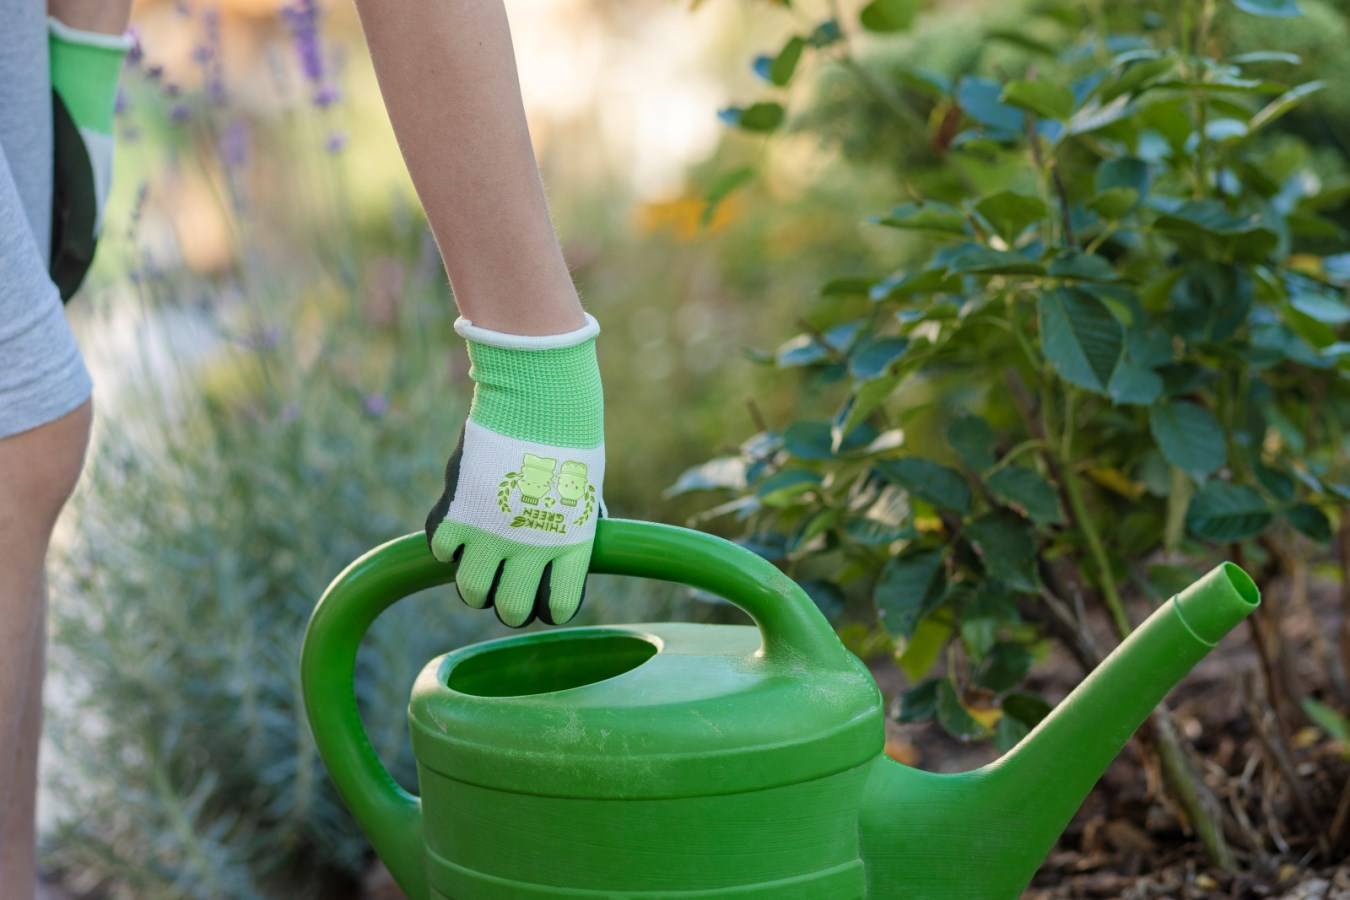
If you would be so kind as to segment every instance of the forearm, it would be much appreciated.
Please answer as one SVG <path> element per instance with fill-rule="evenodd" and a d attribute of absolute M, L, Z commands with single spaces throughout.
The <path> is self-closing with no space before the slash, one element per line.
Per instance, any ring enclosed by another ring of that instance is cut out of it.
<path fill-rule="evenodd" d="M 553 334 L 577 329 L 583 322 L 581 307 L 553 229 L 525 119 L 508 24 L 502 0 L 405 0 L 395 8 L 379 0 L 356 0 L 386 106 L 415 186 L 437 240 L 462 314 L 478 326 L 515 334 Z"/>
<path fill-rule="evenodd" d="M 48 14 L 71 28 L 100 33 L 115 35 L 122 34 L 128 26 L 132 4 L 132 0 L 48 0 Z"/>

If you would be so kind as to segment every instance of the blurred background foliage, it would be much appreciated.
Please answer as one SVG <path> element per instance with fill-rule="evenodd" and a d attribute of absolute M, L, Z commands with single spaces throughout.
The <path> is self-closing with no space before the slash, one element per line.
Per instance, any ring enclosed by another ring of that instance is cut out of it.
<path fill-rule="evenodd" d="M 293 664 L 305 618 L 325 583 L 360 551 L 420 526 L 468 399 L 465 355 L 450 331 L 451 296 L 400 159 L 350 5 L 234 0 L 213 4 L 145 0 L 135 8 L 139 46 L 122 82 L 116 190 L 94 275 L 72 310 L 99 387 L 94 459 L 60 538 L 54 574 L 54 656 L 44 820 L 46 863 L 76 893 L 120 898 L 356 896 L 370 856 L 320 771 L 299 708 Z M 605 494 L 614 515 L 690 522 L 739 537 L 760 476 L 735 460 L 766 458 L 750 434 L 778 435 L 799 417 L 832 417 L 848 381 L 795 376 L 772 364 L 793 334 L 804 347 L 871 304 L 858 285 L 923 262 L 935 245 L 911 230 L 881 227 L 866 218 L 917 197 L 959 204 L 971 191 L 1003 188 L 1020 162 L 982 151 L 950 152 L 961 122 L 948 86 L 973 73 L 1003 82 L 1054 63 L 1074 42 L 1065 16 L 1134 16 L 1099 1 L 928 2 L 521 0 L 509 4 L 529 118 L 556 222 L 585 303 L 601 322 L 610 465 Z M 1344 181 L 1350 126 L 1350 31 L 1344 10 L 1325 0 L 1301 0 L 1302 17 L 1239 16 L 1222 0 L 1225 53 L 1273 49 L 1299 55 L 1298 80 L 1328 83 L 1276 123 L 1268 141 L 1294 155 L 1278 165 L 1314 171 L 1326 186 Z M 387 614 L 363 654 L 359 692 L 374 740 L 401 779 L 410 777 L 403 713 L 412 675 L 435 653 L 497 632 L 443 591 Z M 848 570 L 827 559 L 796 570 L 859 652 L 889 659 L 897 636 L 878 625 L 869 593 L 841 576 L 876 575 L 889 551 L 877 543 L 874 568 Z M 608 580 L 592 586 L 583 615 L 590 621 L 729 616 L 725 606 L 663 588 Z M 905 421 L 904 453 L 946 454 L 945 417 L 980 386 L 917 379 L 900 400 L 920 416 Z M 986 696 L 964 697 L 957 708 L 975 717 L 965 738 L 1017 739 Z M 808 492 L 787 491 L 784 530 L 823 508 Z M 784 535 L 752 519 L 748 540 L 764 553 L 782 556 Z M 929 544 L 941 540 L 941 515 L 917 504 Z M 1344 203 L 1320 210 L 1336 227 L 1350 227 Z M 925 684 L 920 668 L 886 690 Z"/>

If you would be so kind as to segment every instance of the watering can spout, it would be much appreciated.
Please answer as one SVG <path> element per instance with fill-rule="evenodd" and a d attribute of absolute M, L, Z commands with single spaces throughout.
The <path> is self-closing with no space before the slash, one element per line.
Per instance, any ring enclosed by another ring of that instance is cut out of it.
<path fill-rule="evenodd" d="M 1001 759 L 979 770 L 949 776 L 923 772 L 883 759 L 874 764 L 859 827 L 871 896 L 889 896 L 886 887 L 901 878 L 912 887 L 916 871 L 932 882 L 930 891 L 918 890 L 912 896 L 952 896 L 949 885 L 969 880 L 972 869 L 981 871 L 980 898 L 1016 897 L 1030 879 L 1090 789 L 1135 730 L 1176 683 L 1259 603 L 1259 591 L 1249 576 L 1235 564 L 1224 563 L 1162 605 L 1024 739 Z"/>

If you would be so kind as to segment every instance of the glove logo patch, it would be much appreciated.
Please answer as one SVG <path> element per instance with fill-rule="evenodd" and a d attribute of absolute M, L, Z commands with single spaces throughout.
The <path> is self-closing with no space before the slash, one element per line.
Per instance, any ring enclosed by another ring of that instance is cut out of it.
<path fill-rule="evenodd" d="M 507 472 L 498 486 L 497 503 L 501 513 L 513 516 L 509 528 L 521 527 L 564 534 L 569 527 L 585 525 L 594 511 L 596 492 L 595 486 L 589 482 L 586 464 L 575 460 L 564 460 L 559 468 L 557 459 L 525 452 L 519 471 Z M 515 510 L 512 503 L 513 494 L 517 494 L 521 507 Z M 550 511 L 558 503 L 567 509 L 560 511 Z M 569 523 L 568 518 L 571 511 L 575 511 Z"/>

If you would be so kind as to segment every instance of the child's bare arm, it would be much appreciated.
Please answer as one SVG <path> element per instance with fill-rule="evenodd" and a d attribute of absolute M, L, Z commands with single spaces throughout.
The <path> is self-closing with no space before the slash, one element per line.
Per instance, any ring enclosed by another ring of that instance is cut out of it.
<path fill-rule="evenodd" d="M 525 119 L 507 17 L 501 0 L 407 0 L 395 4 L 374 0 L 356 0 L 386 105 L 404 156 L 440 248 L 462 314 L 477 326 L 515 334 L 542 335 L 571 331 L 583 325 L 582 311 L 551 223 Z"/>

